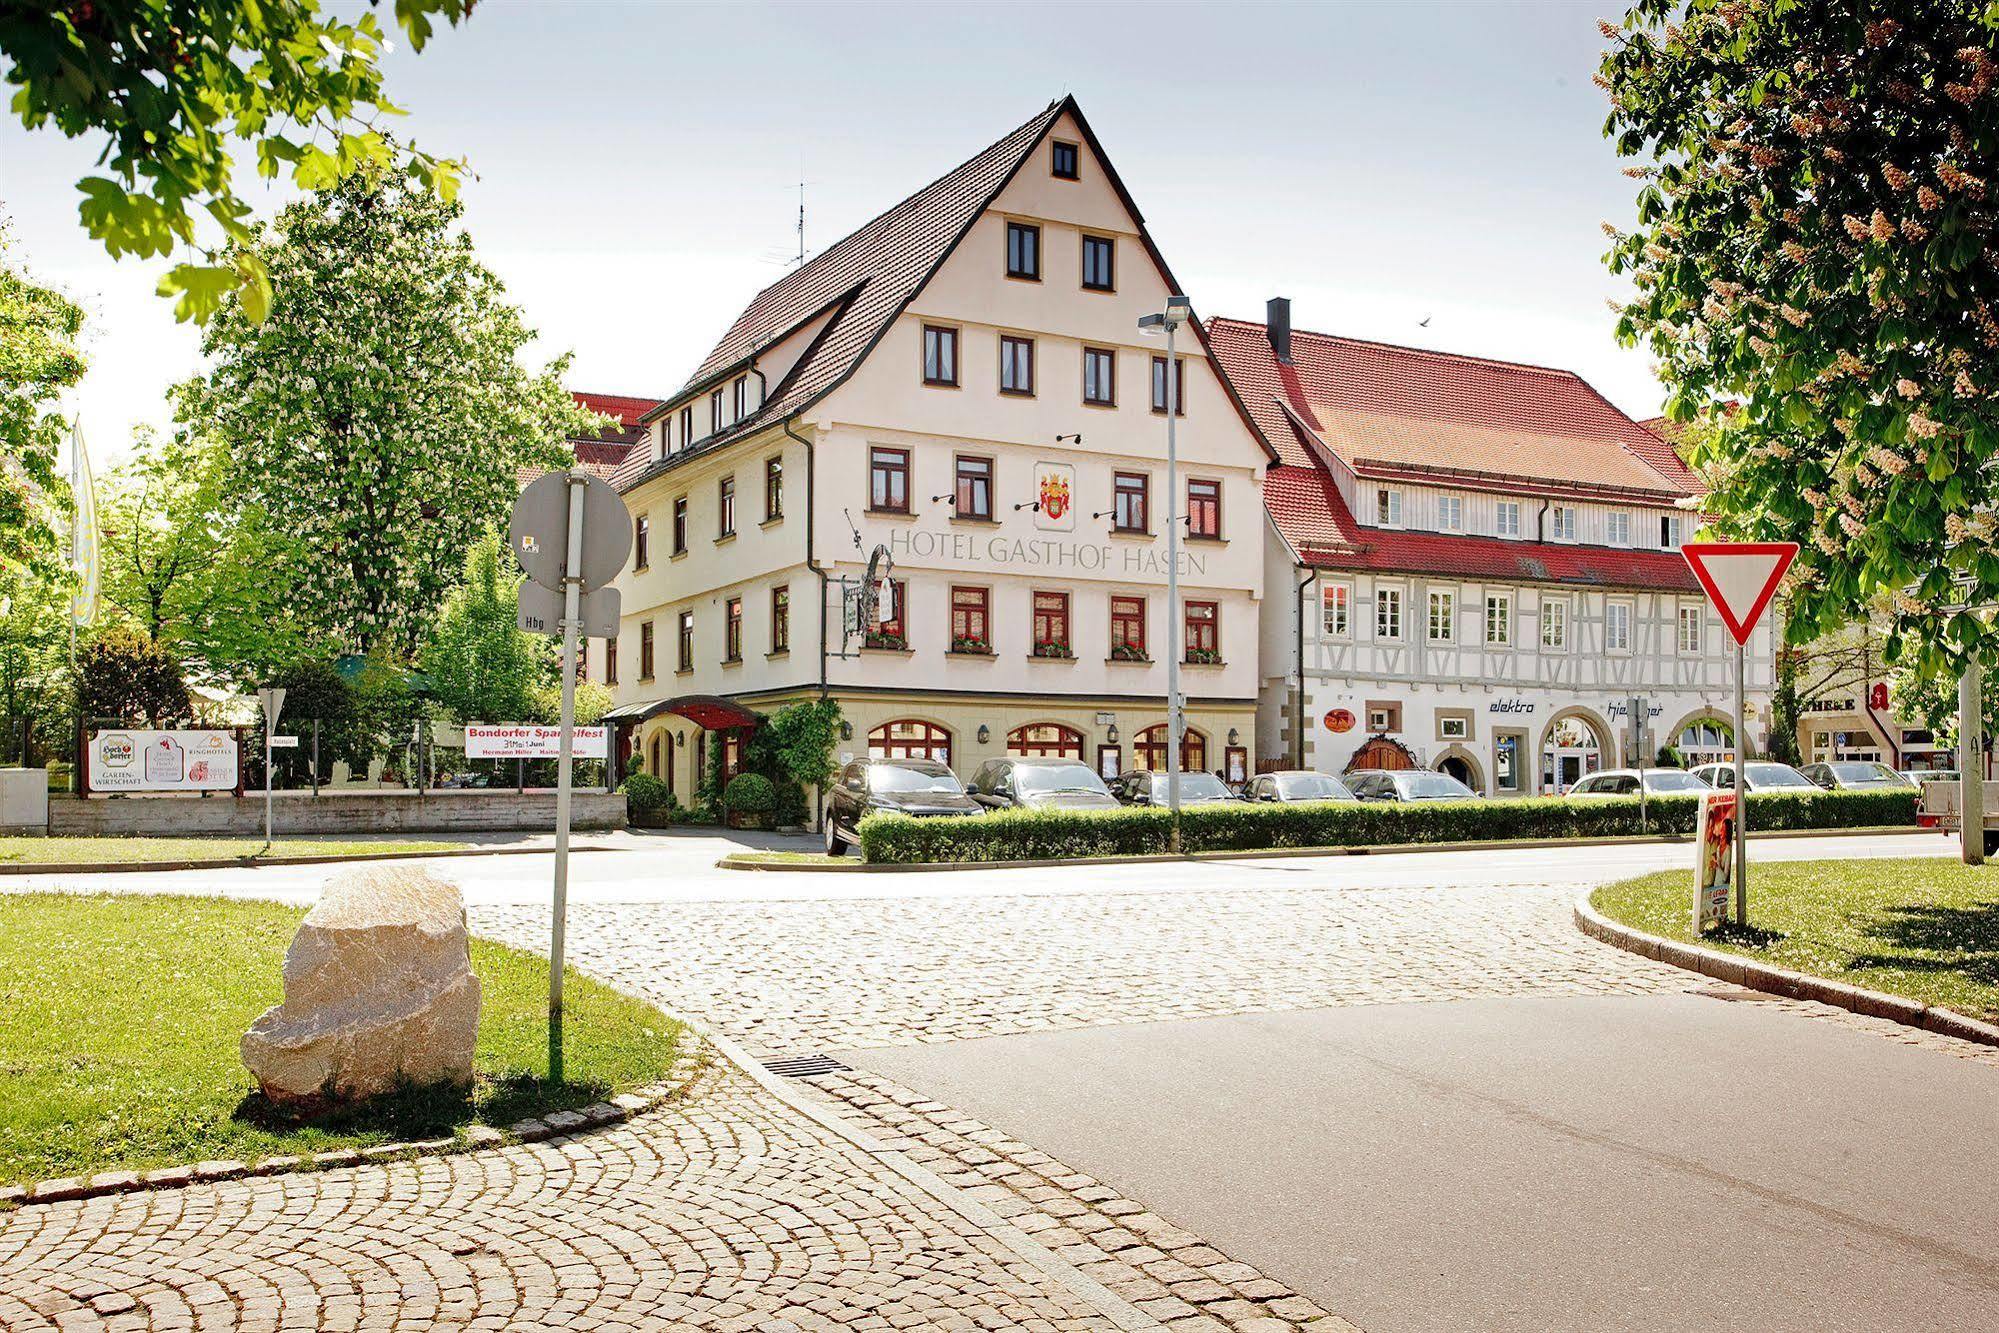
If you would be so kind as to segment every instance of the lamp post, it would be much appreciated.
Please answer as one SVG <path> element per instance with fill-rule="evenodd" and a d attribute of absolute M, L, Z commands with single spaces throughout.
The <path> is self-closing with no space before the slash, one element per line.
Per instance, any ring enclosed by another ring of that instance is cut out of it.
<path fill-rule="evenodd" d="M 1176 855 L 1182 851 L 1181 810 L 1181 784 L 1183 717 L 1178 675 L 1184 630 L 1178 584 L 1180 497 L 1177 479 L 1176 419 L 1179 409 L 1179 379 L 1175 354 L 1175 333 L 1191 316 L 1191 302 L 1182 294 L 1169 295 L 1164 311 L 1143 315 L 1138 322 L 1140 333 L 1154 337 L 1163 331 L 1167 346 L 1164 369 L 1167 440 L 1167 482 L 1169 562 L 1168 587 L 1169 617 L 1168 640 L 1168 721 L 1170 849 Z"/>

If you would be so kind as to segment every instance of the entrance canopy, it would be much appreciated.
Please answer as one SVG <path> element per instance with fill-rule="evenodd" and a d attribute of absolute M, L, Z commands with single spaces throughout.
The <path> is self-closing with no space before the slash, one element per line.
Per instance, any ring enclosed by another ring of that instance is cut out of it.
<path fill-rule="evenodd" d="M 682 716 L 709 730 L 754 726 L 758 720 L 757 714 L 734 701 L 715 695 L 686 695 L 658 701 L 622 705 L 603 714 L 603 721 L 629 723 L 640 722 L 665 713 Z"/>

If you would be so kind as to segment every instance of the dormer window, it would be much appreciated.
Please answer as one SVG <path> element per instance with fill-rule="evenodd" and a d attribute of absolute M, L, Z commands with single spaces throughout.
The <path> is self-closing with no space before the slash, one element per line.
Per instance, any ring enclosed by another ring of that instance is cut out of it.
<path fill-rule="evenodd" d="M 1079 180 L 1079 152 L 1076 143 L 1052 140 L 1051 155 L 1051 173 L 1055 178 L 1069 180 Z"/>
<path fill-rule="evenodd" d="M 1662 515 L 1660 521 L 1660 545 L 1667 549 L 1676 549 L 1681 546 L 1683 539 L 1682 518 L 1678 515 Z"/>
<path fill-rule="evenodd" d="M 1501 536 L 1519 536 L 1520 506 L 1517 501 L 1501 501 L 1496 504 L 1495 519 L 1495 534 Z"/>
<path fill-rule="evenodd" d="M 1631 515 L 1625 511 L 1613 511 L 1607 515 L 1606 532 L 1608 543 L 1615 546 L 1629 546 L 1631 541 Z"/>
<path fill-rule="evenodd" d="M 1550 512 L 1549 535 L 1552 540 L 1561 541 L 1572 541 L 1576 539 L 1577 521 L 1577 512 L 1573 506 L 1554 506 Z"/>
<path fill-rule="evenodd" d="M 719 433 L 723 427 L 724 394 L 723 390 L 718 388 L 711 392 L 710 397 L 711 433 Z"/>
<path fill-rule="evenodd" d="M 1377 492 L 1377 523 L 1381 526 L 1399 526 L 1402 522 L 1402 493 L 1397 489 L 1381 488 Z"/>
<path fill-rule="evenodd" d="M 732 419 L 740 422 L 747 414 L 747 376 L 737 377 L 732 386 Z"/>
<path fill-rule="evenodd" d="M 1463 530 L 1463 504 L 1462 497 L 1451 495 L 1439 496 L 1439 530 L 1453 532 Z"/>
<path fill-rule="evenodd" d="M 684 449 L 693 443 L 693 430 L 694 408 L 690 405 L 682 408 L 679 414 L 679 429 L 678 436 L 680 447 Z"/>

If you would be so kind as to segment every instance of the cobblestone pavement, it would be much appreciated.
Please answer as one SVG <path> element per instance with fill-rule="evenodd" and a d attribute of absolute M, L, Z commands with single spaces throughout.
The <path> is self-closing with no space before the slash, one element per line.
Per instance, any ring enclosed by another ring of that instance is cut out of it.
<path fill-rule="evenodd" d="M 1576 889 L 1479 887 L 1326 890 L 1294 887 L 1297 875 L 1235 866 L 1225 870 L 1240 887 L 1218 890 L 732 903 L 598 904 L 572 915 L 566 948 L 578 967 L 706 1020 L 762 1056 L 952 1040 L 1046 1029 L 1339 1005 L 1431 1001 L 1501 995 L 1642 992 L 1693 987 L 1704 979 L 1609 948 L 1580 934 L 1569 919 Z M 474 908 L 474 928 L 522 947 L 546 948 L 547 914 L 530 908 Z"/>
<path fill-rule="evenodd" d="M 1118 1325 L 1004 1243 L 733 1071 L 715 1071 L 687 1104 L 596 1135 L 480 1153 L 116 1196 L 0 1213 L 0 1328 L 655 1329 L 1115 1329 Z"/>

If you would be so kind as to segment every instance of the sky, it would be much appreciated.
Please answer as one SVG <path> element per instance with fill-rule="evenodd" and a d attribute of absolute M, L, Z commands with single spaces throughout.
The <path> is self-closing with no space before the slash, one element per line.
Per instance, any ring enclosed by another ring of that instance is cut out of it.
<path fill-rule="evenodd" d="M 1634 417 L 1655 415 L 1663 398 L 1644 351 L 1618 347 L 1605 301 L 1623 288 L 1602 266 L 1602 221 L 1627 222 L 1635 191 L 1601 132 L 1606 106 L 1590 82 L 1602 43 L 1594 20 L 1610 3 L 1255 3 L 675 5 L 624 0 L 483 0 L 463 27 L 440 31 L 420 55 L 400 43 L 387 62 L 389 95 L 410 113 L 393 127 L 428 150 L 469 161 L 465 225 L 539 335 L 531 359 L 572 352 L 571 389 L 662 397 L 678 387 L 753 294 L 781 276 L 795 253 L 799 182 L 804 181 L 807 250 L 823 248 L 1068 93 L 1075 94 L 1199 313 L 1260 318 L 1267 296 L 1290 296 L 1298 328 L 1572 368 Z M 75 187 L 102 144 L 25 131 L 8 116 L 0 126 L 0 207 L 12 220 L 16 260 L 84 305 L 90 370 L 74 401 L 97 456 L 118 456 L 137 422 L 167 422 L 166 387 L 200 370 L 199 335 L 152 292 L 165 263 L 108 258 L 77 224 Z M 246 198 L 267 218 L 291 196 L 245 172 Z"/>

